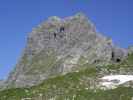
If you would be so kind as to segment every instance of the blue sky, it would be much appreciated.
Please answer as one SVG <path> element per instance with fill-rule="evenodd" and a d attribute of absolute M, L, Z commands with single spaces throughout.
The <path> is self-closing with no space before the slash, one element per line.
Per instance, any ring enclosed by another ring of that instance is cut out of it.
<path fill-rule="evenodd" d="M 129 46 L 129 45 L 133 45 L 133 0 L 0 0 L 0 79 L 4 79 L 7 78 L 8 74 L 15 66 L 24 48 L 26 43 L 26 39 L 28 35 L 31 31 L 33 27 L 37 26 L 38 24 L 44 20 L 45 20 L 50 16 L 58 16 L 62 17 L 69 16 L 76 14 L 77 12 L 81 12 L 85 13 L 96 26 L 98 31 L 107 36 L 112 38 L 115 44 L 125 48 Z"/>

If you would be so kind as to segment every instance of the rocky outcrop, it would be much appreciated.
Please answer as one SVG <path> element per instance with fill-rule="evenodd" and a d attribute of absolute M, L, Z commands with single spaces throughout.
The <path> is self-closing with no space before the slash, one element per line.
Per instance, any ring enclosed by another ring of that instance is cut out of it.
<path fill-rule="evenodd" d="M 126 49 L 118 48 L 119 47 L 114 47 L 112 50 L 112 61 L 116 62 L 117 63 L 122 62 L 120 61 L 124 60 L 124 57 L 125 59 L 128 53 Z"/>
<path fill-rule="evenodd" d="M 56 17 L 51 17 L 46 21 L 33 30 L 28 37 L 27 44 L 22 56 L 16 67 L 12 73 L 10 75 L 7 81 L 7 83 L 11 85 L 12 86 L 19 87 L 30 86 L 35 85 L 48 78 L 59 74 L 64 74 L 78 69 L 85 64 L 89 64 L 104 65 L 110 64 L 112 62 L 118 62 L 125 57 L 126 54 L 123 49 L 119 48 L 119 49 L 114 46 L 111 39 L 108 38 L 104 36 L 97 32 L 94 26 L 86 16 L 82 14 L 76 14 L 75 16 L 69 17 L 63 19 Z"/>

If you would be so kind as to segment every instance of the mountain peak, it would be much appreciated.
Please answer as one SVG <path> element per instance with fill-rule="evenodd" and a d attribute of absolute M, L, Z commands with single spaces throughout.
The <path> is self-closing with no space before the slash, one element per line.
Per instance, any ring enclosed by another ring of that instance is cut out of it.
<path fill-rule="evenodd" d="M 13 84 L 15 87 L 19 87 L 30 86 L 35 85 L 48 78 L 51 77 L 55 76 L 59 74 L 63 74 L 74 71 L 80 69 L 82 69 L 84 64 L 106 65 L 114 62 L 121 61 L 125 56 L 125 54 L 122 49 L 115 49 L 116 47 L 112 45 L 112 40 L 111 40 L 104 36 L 96 32 L 95 28 L 93 24 L 84 14 L 80 13 L 76 14 L 76 15 L 68 17 L 62 19 L 58 17 L 54 16 L 49 18 L 44 23 L 40 25 L 31 32 L 28 38 L 26 47 L 22 56 L 15 69 L 11 74 L 9 77 L 8 82 L 9 84 Z M 119 54 L 115 54 L 118 53 L 119 51 Z"/>

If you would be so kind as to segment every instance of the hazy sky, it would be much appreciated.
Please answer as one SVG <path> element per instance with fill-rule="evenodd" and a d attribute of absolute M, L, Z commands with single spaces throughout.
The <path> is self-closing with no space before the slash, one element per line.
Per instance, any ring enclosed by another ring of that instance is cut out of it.
<path fill-rule="evenodd" d="M 26 38 L 29 32 L 31 32 L 32 28 L 34 27 L 44 20 L 45 20 L 50 16 L 58 16 L 62 17 L 69 16 L 76 14 L 77 12 L 81 12 L 85 13 L 96 26 L 98 31 L 112 38 L 115 44 L 116 44 L 122 47 L 129 47 L 127 46 L 133 44 L 133 0 L 0 0 L 0 79 L 6 78 L 7 77 L 9 72 L 14 68 L 16 63 L 22 52 L 26 42 Z"/>

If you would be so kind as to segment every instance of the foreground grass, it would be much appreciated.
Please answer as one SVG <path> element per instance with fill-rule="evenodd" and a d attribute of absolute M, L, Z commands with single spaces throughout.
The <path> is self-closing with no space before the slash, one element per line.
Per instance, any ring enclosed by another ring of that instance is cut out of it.
<path fill-rule="evenodd" d="M 85 69 L 78 72 L 69 73 L 65 75 L 61 76 L 57 76 L 57 77 L 46 80 L 41 84 L 40 85 L 29 88 L 22 88 L 3 90 L 5 91 L 0 92 L 0 100 L 24 100 L 21 98 L 31 98 L 31 100 L 70 100 L 131 100 L 131 99 L 133 96 L 133 88 L 127 87 L 119 87 L 115 89 L 111 90 L 101 90 L 96 87 L 97 86 L 97 82 L 96 78 L 98 74 L 97 74 L 98 72 L 96 68 L 92 67 Z"/>

